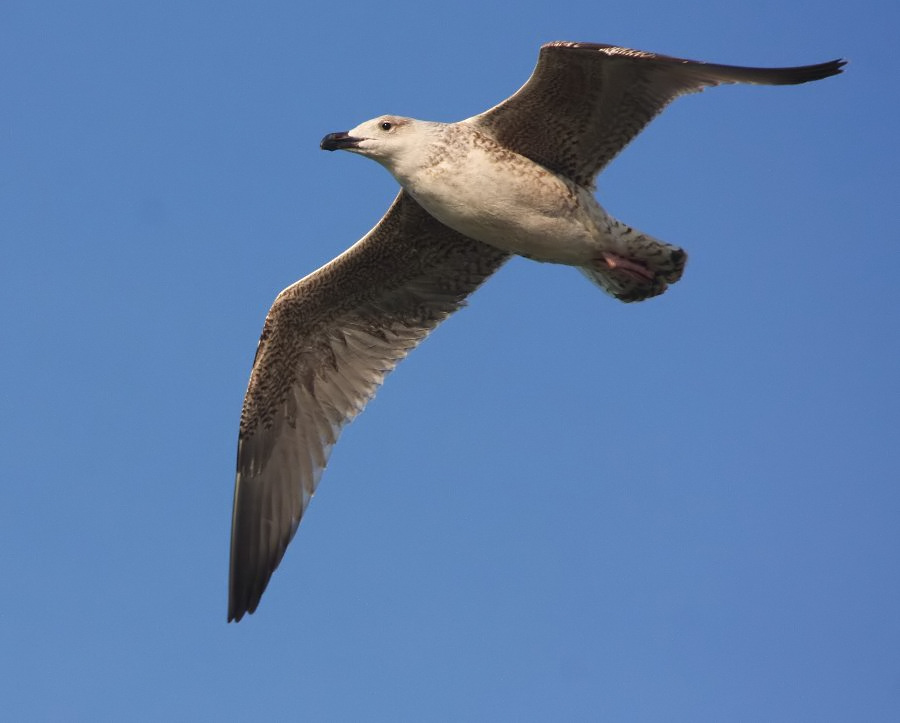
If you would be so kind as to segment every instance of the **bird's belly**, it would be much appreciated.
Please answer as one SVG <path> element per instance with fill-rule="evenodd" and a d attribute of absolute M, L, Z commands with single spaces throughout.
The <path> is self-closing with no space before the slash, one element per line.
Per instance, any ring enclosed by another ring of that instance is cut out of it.
<path fill-rule="evenodd" d="M 507 172 L 495 179 L 484 173 L 475 180 L 460 178 L 442 178 L 440 185 L 427 183 L 417 184 L 407 189 L 429 213 L 442 223 L 462 234 L 504 250 L 541 261 L 574 265 L 589 263 L 602 245 L 607 216 L 589 191 L 569 183 L 538 166 L 539 171 L 512 178 Z"/>
<path fill-rule="evenodd" d="M 567 264 L 580 264 L 590 259 L 597 242 L 587 227 L 571 218 L 536 215 L 530 209 L 518 211 L 514 209 L 507 213 L 502 209 L 492 209 L 485 213 L 472 213 L 470 208 L 458 213 L 447 213 L 442 209 L 444 218 L 437 218 L 458 232 L 501 249 L 537 260 Z"/>

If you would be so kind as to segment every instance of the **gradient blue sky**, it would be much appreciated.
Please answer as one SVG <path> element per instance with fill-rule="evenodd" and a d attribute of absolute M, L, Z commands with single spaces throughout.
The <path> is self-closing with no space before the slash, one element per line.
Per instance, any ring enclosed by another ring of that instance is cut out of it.
<path fill-rule="evenodd" d="M 892 2 L 457 2 L 445 13 L 422 3 L 17 2 L 0 3 L 0 281 L 3 483 L 0 487 L 0 700 L 15 720 L 340 720 L 893 721 L 900 718 L 900 413 L 898 294 L 897 4 Z M 374 162 L 318 150 L 320 137 L 383 112 L 452 121 L 480 112 L 515 91 L 531 72 L 540 43 L 557 39 L 607 42 L 719 62 L 785 66 L 849 57 L 847 74 L 797 88 L 722 88 L 678 101 L 625 151 L 599 181 L 600 200 L 615 216 L 691 252 L 687 274 L 667 295 L 639 305 L 616 304 L 569 269 L 515 260 L 402 364 L 363 415 L 345 431 L 301 529 L 254 616 L 226 626 L 226 581 L 236 435 L 242 397 L 265 312 L 277 292 L 348 247 L 377 221 L 396 192 L 395 182 Z"/>

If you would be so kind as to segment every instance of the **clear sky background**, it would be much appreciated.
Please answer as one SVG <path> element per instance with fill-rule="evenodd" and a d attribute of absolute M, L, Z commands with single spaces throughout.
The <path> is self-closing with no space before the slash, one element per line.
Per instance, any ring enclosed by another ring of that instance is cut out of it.
<path fill-rule="evenodd" d="M 0 701 L 9 720 L 336 720 L 895 721 L 900 719 L 900 353 L 896 37 L 900 8 L 895 2 L 458 2 L 442 9 L 424 2 L 5 2 L 0 5 L 0 372 L 2 379 L 0 521 Z M 451 122 L 478 113 L 513 93 L 531 73 L 540 43 L 558 39 L 605 42 L 717 62 L 780 66 L 849 58 L 848 73 L 799 88 L 719 88 L 675 102 L 600 178 L 599 198 L 612 214 L 691 253 L 685 278 L 665 295 L 636 306 L 615 303 L 572 270 L 515 259 L 403 363 L 337 446 L 318 493 L 255 616 L 226 625 L 226 584 L 236 438 L 240 407 L 264 314 L 278 291 L 343 251 L 379 219 L 397 190 L 388 173 L 365 158 L 319 151 L 321 136 L 386 112 Z"/>

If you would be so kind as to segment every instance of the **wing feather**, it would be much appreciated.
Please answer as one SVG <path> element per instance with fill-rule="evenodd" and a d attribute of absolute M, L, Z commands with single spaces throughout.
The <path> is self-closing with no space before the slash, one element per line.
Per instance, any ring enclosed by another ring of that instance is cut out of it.
<path fill-rule="evenodd" d="M 678 58 L 609 45 L 565 42 L 555 42 L 542 46 L 537 64 L 529 80 L 512 96 L 486 112 L 468 119 L 503 145 L 584 186 L 592 187 L 596 176 L 649 122 L 677 97 L 721 84 L 744 83 L 776 85 L 805 83 L 840 73 L 845 61 L 835 60 L 815 65 L 780 68 L 762 68 L 720 65 Z"/>
<path fill-rule="evenodd" d="M 360 412 L 393 367 L 508 258 L 508 254 L 454 232 L 435 220 L 402 191 L 380 223 L 363 239 L 333 261 L 280 293 L 266 317 L 244 402 L 239 435 L 231 547 L 228 619 L 237 621 L 246 613 L 252 613 L 298 526 L 342 427 Z"/>

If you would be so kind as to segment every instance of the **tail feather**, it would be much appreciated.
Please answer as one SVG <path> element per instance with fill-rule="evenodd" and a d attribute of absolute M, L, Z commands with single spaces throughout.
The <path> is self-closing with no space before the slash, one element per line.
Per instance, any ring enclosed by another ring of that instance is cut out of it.
<path fill-rule="evenodd" d="M 592 265 L 579 267 L 580 271 L 590 280 L 610 295 L 624 302 L 640 301 L 664 293 L 670 284 L 677 282 L 681 278 L 687 259 L 687 253 L 679 247 L 668 244 L 623 225 L 614 248 L 610 248 L 609 253 L 602 253 Z"/>

